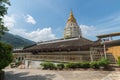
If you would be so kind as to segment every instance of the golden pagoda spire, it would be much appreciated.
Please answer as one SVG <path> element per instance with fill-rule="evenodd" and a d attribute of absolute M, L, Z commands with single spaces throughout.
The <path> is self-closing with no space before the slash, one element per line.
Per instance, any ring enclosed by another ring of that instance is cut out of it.
<path fill-rule="evenodd" d="M 82 37 L 81 32 L 81 30 L 78 24 L 77 23 L 76 19 L 74 17 L 72 10 L 70 11 L 70 15 L 66 24 L 64 31 L 64 38 L 69 38 L 78 37 L 78 38 Z"/>
<path fill-rule="evenodd" d="M 70 15 L 68 19 L 68 22 L 75 22 L 76 24 L 76 19 L 74 17 L 72 10 L 70 11 Z"/>

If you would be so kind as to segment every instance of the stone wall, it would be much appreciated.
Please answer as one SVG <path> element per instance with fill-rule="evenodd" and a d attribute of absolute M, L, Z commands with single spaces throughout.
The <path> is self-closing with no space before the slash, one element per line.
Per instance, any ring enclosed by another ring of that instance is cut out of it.
<path fill-rule="evenodd" d="M 90 56 L 89 51 L 73 51 L 69 52 L 45 52 L 47 53 L 43 52 L 36 55 L 27 55 L 25 59 L 30 60 L 41 60 L 50 61 L 63 62 L 79 62 L 86 61 L 90 61 Z"/>
<path fill-rule="evenodd" d="M 25 59 L 25 68 L 41 68 L 40 65 L 41 62 L 48 61 L 56 63 L 65 62 L 77 62 L 90 61 L 90 56 L 89 51 L 72 51 L 68 52 L 66 51 L 64 52 L 42 52 L 38 54 L 34 55 L 33 54 L 31 55 L 27 55 Z"/>
<path fill-rule="evenodd" d="M 55 62 L 53 63 L 68 62 L 86 62 L 84 61 L 90 62 L 91 61 L 90 52 L 91 51 L 71 51 L 67 52 L 69 51 L 59 52 L 60 51 L 56 52 L 41 52 L 37 54 L 32 55 L 34 54 L 29 55 L 31 54 L 25 56 L 24 63 L 25 61 L 25 68 L 40 68 L 40 63 L 46 61 Z M 102 57 L 104 57 L 104 54 L 102 53 L 103 54 L 95 52 L 92 56 L 93 60 L 93 61 L 97 61 L 98 60 Z M 107 53 L 107 58 L 111 60 L 111 63 L 115 63 L 115 61 L 114 57 L 110 52 L 108 55 Z"/>

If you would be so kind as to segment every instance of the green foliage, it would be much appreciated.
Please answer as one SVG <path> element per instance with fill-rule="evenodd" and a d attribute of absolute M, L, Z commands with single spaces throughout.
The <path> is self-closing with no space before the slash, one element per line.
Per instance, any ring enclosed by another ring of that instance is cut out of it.
<path fill-rule="evenodd" d="M 98 61 L 95 61 L 90 63 L 90 67 L 95 69 L 99 69 L 100 67 L 107 68 L 110 62 L 108 59 L 102 58 Z"/>
<path fill-rule="evenodd" d="M 63 63 L 59 63 L 58 65 L 57 63 L 57 68 L 61 70 L 65 68 L 63 67 L 65 67 Z"/>
<path fill-rule="evenodd" d="M 70 68 L 74 69 L 79 68 L 89 68 L 90 66 L 89 62 L 84 62 L 80 63 L 66 63 L 65 66 L 66 68 Z"/>
<path fill-rule="evenodd" d="M 85 62 L 81 63 L 81 68 L 90 68 L 90 63 L 88 62 Z"/>
<path fill-rule="evenodd" d="M 50 62 L 44 62 L 40 64 L 43 68 L 44 69 L 50 69 L 51 70 L 56 69 L 56 67 L 54 63 Z"/>
<path fill-rule="evenodd" d="M 109 63 L 110 63 L 108 59 L 102 58 L 98 61 L 90 62 L 83 62 L 75 63 L 71 62 L 67 63 L 60 63 L 56 65 L 54 63 L 48 62 L 41 63 L 41 64 L 43 67 L 43 69 L 53 69 L 57 68 L 61 70 L 65 68 L 66 69 L 70 69 L 83 68 L 87 68 L 100 69 L 98 68 L 103 67 L 105 69 L 108 67 Z"/>
<path fill-rule="evenodd" d="M 10 45 L 3 43 L 0 42 L 0 60 L 1 58 L 0 63 L 0 70 L 4 68 L 9 65 L 12 61 L 13 60 L 13 56 L 11 52 L 12 52 L 12 47 Z"/>
<path fill-rule="evenodd" d="M 11 54 L 12 50 L 12 47 L 10 45 L 0 42 L 0 60 L 1 58 L 0 63 L 0 70 L 4 68 L 9 65 L 12 61 L 13 57 L 12 56 L 12 52 Z M 0 39 L 2 34 L 3 35 L 5 31 L 8 31 L 7 27 L 4 26 L 3 18 L 6 13 L 7 15 L 7 9 L 6 5 L 10 5 L 10 4 L 9 0 L 0 0 Z"/>
<path fill-rule="evenodd" d="M 77 68 L 82 68 L 82 63 L 74 63 L 76 69 Z"/>
<path fill-rule="evenodd" d="M 0 22 L 0 37 L 6 32 L 4 31 L 8 31 L 7 27 L 6 27 L 2 24 Z"/>
<path fill-rule="evenodd" d="M 66 68 L 74 68 L 72 69 L 76 68 L 75 63 L 67 63 L 66 66 Z"/>
<path fill-rule="evenodd" d="M 0 0 L 0 36 L 4 34 L 5 31 L 8 31 L 7 27 L 4 26 L 3 18 L 6 13 L 7 15 L 7 9 L 6 5 L 10 5 L 10 4 L 9 0 Z"/>
<path fill-rule="evenodd" d="M 68 63 L 64 66 L 67 68 L 73 68 L 73 63 Z"/>
<path fill-rule="evenodd" d="M 106 68 L 109 64 L 110 62 L 108 59 L 102 58 L 99 60 L 99 66 Z"/>
<path fill-rule="evenodd" d="M 0 17 L 5 15 L 7 13 L 7 9 L 6 5 L 10 5 L 10 4 L 9 0 L 0 0 Z"/>
<path fill-rule="evenodd" d="M 99 69 L 100 65 L 99 67 L 99 62 L 97 61 L 92 62 L 90 63 L 90 67 L 94 69 Z"/>
<path fill-rule="evenodd" d="M 117 64 L 120 66 L 120 55 L 118 58 Z"/>

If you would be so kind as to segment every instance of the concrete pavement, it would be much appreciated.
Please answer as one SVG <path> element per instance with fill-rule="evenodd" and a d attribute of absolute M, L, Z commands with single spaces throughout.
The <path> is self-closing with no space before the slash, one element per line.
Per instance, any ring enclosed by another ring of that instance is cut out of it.
<path fill-rule="evenodd" d="M 93 71 L 87 70 L 83 71 L 82 69 L 82 71 L 78 70 L 80 71 L 54 71 L 54 70 L 52 71 L 48 70 L 32 69 L 5 69 L 6 75 L 6 80 L 120 80 L 120 71 Z"/>

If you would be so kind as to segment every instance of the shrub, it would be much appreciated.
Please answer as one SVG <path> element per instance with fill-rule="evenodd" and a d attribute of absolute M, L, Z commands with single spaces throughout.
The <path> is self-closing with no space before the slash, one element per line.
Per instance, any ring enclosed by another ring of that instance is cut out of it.
<path fill-rule="evenodd" d="M 120 66 L 120 55 L 118 58 L 117 64 Z"/>
<path fill-rule="evenodd" d="M 0 70 L 4 68 L 10 64 L 12 62 L 13 58 L 12 51 L 12 47 L 10 45 L 0 42 Z"/>
<path fill-rule="evenodd" d="M 68 67 L 68 63 L 65 63 L 64 66 L 65 70 L 66 69 L 70 68 Z"/>
<path fill-rule="evenodd" d="M 85 62 L 81 63 L 81 68 L 90 68 L 90 63 L 88 62 Z"/>
<path fill-rule="evenodd" d="M 64 63 L 59 63 L 58 65 L 57 63 L 57 68 L 61 70 L 64 69 L 65 65 L 64 67 Z"/>
<path fill-rule="evenodd" d="M 99 65 L 98 61 L 95 61 L 90 63 L 90 67 L 94 69 L 99 69 L 100 66 Z"/>
<path fill-rule="evenodd" d="M 90 66 L 89 62 L 84 62 L 80 63 L 67 63 L 65 64 L 65 68 L 70 68 L 74 69 L 79 68 L 89 68 Z"/>
<path fill-rule="evenodd" d="M 44 62 L 40 64 L 43 68 L 44 69 L 50 69 L 51 70 L 56 69 L 56 67 L 54 63 L 48 62 Z"/>
<path fill-rule="evenodd" d="M 78 63 L 67 63 L 66 66 L 66 68 L 72 68 L 73 69 L 81 67 L 80 66 L 80 64 Z"/>
<path fill-rule="evenodd" d="M 90 62 L 74 63 L 70 62 L 71 63 L 67 63 L 63 64 L 65 63 L 60 63 L 56 65 L 54 63 L 48 62 L 41 63 L 40 65 L 43 66 L 43 69 L 51 69 L 49 70 L 53 69 L 57 69 L 56 68 L 61 70 L 65 68 L 67 69 L 71 69 L 82 68 L 87 68 L 100 69 L 98 68 L 103 67 L 105 69 L 108 67 L 109 63 L 110 63 L 108 59 L 102 58 L 98 61 Z"/>
<path fill-rule="evenodd" d="M 107 68 L 110 62 L 108 59 L 102 58 L 101 58 L 99 62 L 98 60 L 99 66 L 106 68 Z"/>
<path fill-rule="evenodd" d="M 65 66 L 67 68 L 74 68 L 74 63 L 66 63 Z"/>
<path fill-rule="evenodd" d="M 73 63 L 75 64 L 75 68 L 82 68 L 82 63 Z"/>

